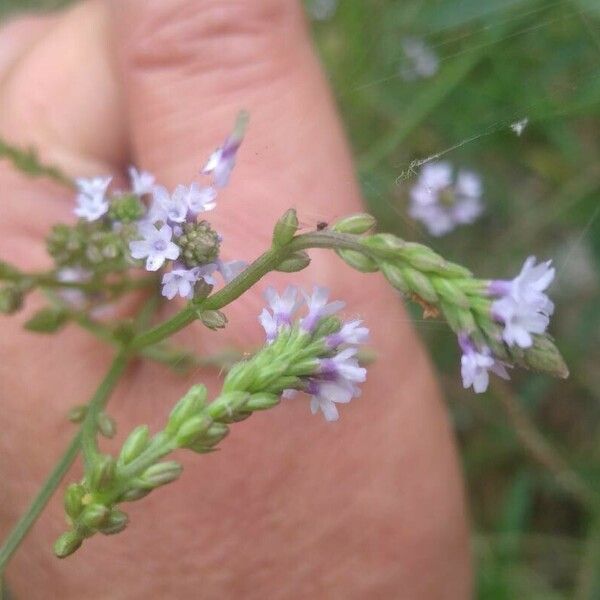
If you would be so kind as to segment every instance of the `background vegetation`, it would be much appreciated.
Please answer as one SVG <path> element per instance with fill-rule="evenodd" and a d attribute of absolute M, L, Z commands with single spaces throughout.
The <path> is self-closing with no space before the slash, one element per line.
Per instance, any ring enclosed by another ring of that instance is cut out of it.
<path fill-rule="evenodd" d="M 314 35 L 351 137 L 363 189 L 370 209 L 387 229 L 413 240 L 424 241 L 455 261 L 465 263 L 481 276 L 508 277 L 517 272 L 525 255 L 553 258 L 559 274 L 551 292 L 558 305 L 552 329 L 572 370 L 567 382 L 517 372 L 510 387 L 496 386 L 482 397 L 463 392 L 459 385 L 458 349 L 447 328 L 414 312 L 415 323 L 432 350 L 454 420 L 467 480 L 473 522 L 479 599 L 600 599 L 600 1 L 588 0 L 341 0 L 332 18 L 314 23 Z M 484 179 L 486 212 L 482 220 L 440 239 L 430 237 L 407 216 L 408 192 L 418 170 L 410 165 L 439 153 L 455 165 L 478 171 Z M 400 75 L 403 39 L 416 36 L 424 39 L 440 58 L 440 71 L 431 78 L 406 83 Z M 0 17 L 16 9 L 64 5 L 62 0 L 0 0 Z M 530 122 L 520 137 L 509 125 L 527 116 Z M 325 206 L 322 214 L 307 216 L 315 221 L 330 217 Z"/>

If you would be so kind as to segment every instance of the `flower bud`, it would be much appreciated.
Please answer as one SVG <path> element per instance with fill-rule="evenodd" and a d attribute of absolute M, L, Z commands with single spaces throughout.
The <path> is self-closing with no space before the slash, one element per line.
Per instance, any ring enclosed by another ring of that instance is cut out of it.
<path fill-rule="evenodd" d="M 81 423 L 84 419 L 87 413 L 88 409 L 88 405 L 78 405 L 73 407 L 68 411 L 67 416 L 68 420 L 74 423 Z"/>
<path fill-rule="evenodd" d="M 85 489 L 79 484 L 73 483 L 68 486 L 65 492 L 64 499 L 64 508 L 66 513 L 71 519 L 75 519 L 79 516 L 83 509 L 82 499 L 85 494 Z"/>
<path fill-rule="evenodd" d="M 182 424 L 177 433 L 175 439 L 178 447 L 186 447 L 198 440 L 206 430 L 210 427 L 212 420 L 207 415 L 199 415 L 192 417 Z"/>
<path fill-rule="evenodd" d="M 341 329 L 342 325 L 342 321 L 339 317 L 335 316 L 330 316 L 320 320 L 316 326 L 313 332 L 313 338 L 318 338 L 325 337 L 332 334 L 337 333 Z"/>
<path fill-rule="evenodd" d="M 210 416 L 213 420 L 218 421 L 224 418 L 231 418 L 236 412 L 241 411 L 245 408 L 245 402 L 249 399 L 250 395 L 248 392 L 238 391 L 224 392 L 214 401 L 209 405 L 207 409 Z"/>
<path fill-rule="evenodd" d="M 383 257 L 398 258 L 400 254 L 406 247 L 406 242 L 405 242 L 392 234 L 386 234 L 383 233 L 370 236 L 360 241 L 371 250 Z"/>
<path fill-rule="evenodd" d="M 213 230 L 208 222 L 204 221 L 188 223 L 183 224 L 182 233 L 174 241 L 180 247 L 181 251 L 179 259 L 185 263 L 188 268 L 191 268 L 213 262 L 218 256 L 220 244 L 220 239 L 217 233 Z"/>
<path fill-rule="evenodd" d="M 9 284 L 0 289 L 0 314 L 12 314 L 19 310 L 23 306 L 24 297 L 23 293 L 17 285 Z"/>
<path fill-rule="evenodd" d="M 97 426 L 101 434 L 108 438 L 113 438 L 116 432 L 116 424 L 113 418 L 111 417 L 103 411 L 98 413 L 96 421 L 97 421 Z"/>
<path fill-rule="evenodd" d="M 358 251 L 343 249 L 341 250 L 336 250 L 336 252 L 341 259 L 353 268 L 361 272 L 375 272 L 379 270 L 377 263 L 373 259 Z"/>
<path fill-rule="evenodd" d="M 196 384 L 190 388 L 186 394 L 180 399 L 170 413 L 167 424 L 164 430 L 167 434 L 172 435 L 176 433 L 183 424 L 189 419 L 200 414 L 205 405 L 207 396 L 207 390 L 205 386 L 201 384 Z"/>
<path fill-rule="evenodd" d="M 470 307 L 470 303 L 469 299 L 456 282 L 455 280 L 442 278 L 440 277 L 434 276 L 430 279 L 436 291 L 439 296 L 456 305 L 460 308 L 465 310 Z"/>
<path fill-rule="evenodd" d="M 381 271 L 390 284 L 395 288 L 404 294 L 409 294 L 410 290 L 404 276 L 403 271 L 400 267 L 393 263 L 389 262 L 381 262 L 380 267 Z"/>
<path fill-rule="evenodd" d="M 208 328 L 214 331 L 225 327 L 227 323 L 227 318 L 224 313 L 217 310 L 206 310 L 198 309 L 198 316 L 202 323 Z"/>
<path fill-rule="evenodd" d="M 245 410 L 252 411 L 266 410 L 275 406 L 280 403 L 280 396 L 275 394 L 259 393 L 252 395 L 245 405 Z"/>
<path fill-rule="evenodd" d="M 145 487 L 136 486 L 131 488 L 122 494 L 119 498 L 119 502 L 132 501 L 136 501 L 148 495 L 152 490 Z"/>
<path fill-rule="evenodd" d="M 83 511 L 79 519 L 82 524 L 86 527 L 93 530 L 96 529 L 105 522 L 110 512 L 108 508 L 102 504 L 91 504 Z"/>
<path fill-rule="evenodd" d="M 115 477 L 116 463 L 113 457 L 109 455 L 99 455 L 96 459 L 91 468 L 88 479 L 90 489 L 99 491 L 107 489 L 113 484 Z"/>
<path fill-rule="evenodd" d="M 372 229 L 376 224 L 376 219 L 371 215 L 367 213 L 357 213 L 343 218 L 336 222 L 332 227 L 333 230 L 341 233 L 356 234 L 363 234 Z"/>
<path fill-rule="evenodd" d="M 109 218 L 115 221 L 119 221 L 123 223 L 130 223 L 138 220 L 143 216 L 145 209 L 143 204 L 136 195 L 130 194 L 124 194 L 117 197 L 113 197 L 110 206 L 108 214 Z"/>
<path fill-rule="evenodd" d="M 149 436 L 149 429 L 147 425 L 140 425 L 133 430 L 128 436 L 123 444 L 118 460 L 119 465 L 127 465 L 139 456 L 148 446 L 150 441 Z"/>
<path fill-rule="evenodd" d="M 47 307 L 38 311 L 26 322 L 24 326 L 27 330 L 40 333 L 51 333 L 55 332 L 63 326 L 68 321 L 68 313 L 64 309 L 56 307 Z"/>
<path fill-rule="evenodd" d="M 54 545 L 54 553 L 59 558 L 64 558 L 75 552 L 81 545 L 83 540 L 79 533 L 75 531 L 69 531 L 62 534 L 56 541 Z"/>
<path fill-rule="evenodd" d="M 534 338 L 534 344 L 524 352 L 524 361 L 526 365 L 535 370 L 547 373 L 564 379 L 569 376 L 569 370 L 563 358 L 549 335 L 536 335 Z"/>
<path fill-rule="evenodd" d="M 273 233 L 273 246 L 278 247 L 284 246 L 292 240 L 298 228 L 299 223 L 295 209 L 288 209 L 275 225 Z"/>
<path fill-rule="evenodd" d="M 420 272 L 410 267 L 404 267 L 402 270 L 402 274 L 410 290 L 426 301 L 432 303 L 437 303 L 439 299 L 437 294 L 433 286 L 427 276 Z"/>
<path fill-rule="evenodd" d="M 125 529 L 129 520 L 128 515 L 124 512 L 113 508 L 104 523 L 99 529 L 100 532 L 105 535 L 110 535 L 118 533 Z"/>
<path fill-rule="evenodd" d="M 275 270 L 281 272 L 291 273 L 300 271 L 307 267 L 310 263 L 310 258 L 306 251 L 297 251 L 292 254 L 280 262 L 277 266 Z"/>
<path fill-rule="evenodd" d="M 208 452 L 223 439 L 228 435 L 229 429 L 226 424 L 215 422 L 209 428 L 203 435 L 202 438 L 187 448 L 199 453 L 204 453 Z"/>
<path fill-rule="evenodd" d="M 183 469 L 179 463 L 175 461 L 165 461 L 153 465 L 146 470 L 140 478 L 140 482 L 148 487 L 155 488 L 169 483 L 179 478 Z"/>

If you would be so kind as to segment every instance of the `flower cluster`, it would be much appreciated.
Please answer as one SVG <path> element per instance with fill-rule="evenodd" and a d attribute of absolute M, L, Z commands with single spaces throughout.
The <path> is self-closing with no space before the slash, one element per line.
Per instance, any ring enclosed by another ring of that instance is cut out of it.
<path fill-rule="evenodd" d="M 215 284 L 214 273 L 218 271 L 226 282 L 231 280 L 247 265 L 242 261 L 224 262 L 218 258 L 221 238 L 206 221 L 199 220 L 201 215 L 215 208 L 218 189 L 228 184 L 236 159 L 236 155 L 242 141 L 247 118 L 244 113 L 239 117 L 234 129 L 221 146 L 212 153 L 200 173 L 210 178 L 206 185 L 193 184 L 176 186 L 172 193 L 162 186 L 156 184 L 152 174 L 129 167 L 130 191 L 116 192 L 109 197 L 110 176 L 76 180 L 78 191 L 75 214 L 88 224 L 97 223 L 115 232 L 128 234 L 124 241 L 133 259 L 144 260 L 146 270 L 154 272 L 169 264 L 172 269 L 162 277 L 162 294 L 169 299 L 178 296 L 189 299 L 193 297 L 196 284 L 201 281 L 211 285 Z M 55 235 L 53 241 L 56 247 L 63 240 Z M 61 245 L 72 248 L 74 244 L 69 240 Z M 132 224 L 124 233 L 125 224 Z"/>
<path fill-rule="evenodd" d="M 452 166 L 446 162 L 431 162 L 424 166 L 416 183 L 410 191 L 410 201 L 409 213 L 413 218 L 422 222 L 432 236 L 441 236 L 447 234 L 457 226 L 474 222 L 484 210 L 481 200 L 482 192 L 482 185 L 480 177 L 474 173 L 467 171 L 459 171 L 455 178 Z"/>
<path fill-rule="evenodd" d="M 533 335 L 540 335 L 545 333 L 555 306 L 545 292 L 554 278 L 555 270 L 551 265 L 551 260 L 536 265 L 536 257 L 528 257 L 519 273 L 513 280 L 494 280 L 489 283 L 487 293 L 494 299 L 491 305 L 491 318 L 501 326 L 501 338 L 509 349 L 514 348 L 528 349 L 534 345 Z M 489 370 L 506 379 L 510 378 L 505 368 L 510 366 L 493 355 L 491 350 L 486 344 L 477 344 L 464 332 L 459 334 L 459 344 L 462 350 L 461 368 L 464 388 L 472 387 L 476 393 L 484 392 L 488 388 Z"/>
<path fill-rule="evenodd" d="M 297 287 L 288 286 L 281 296 L 272 288 L 267 289 L 265 296 L 270 309 L 264 308 L 258 319 L 265 330 L 268 343 L 274 344 L 281 335 L 288 337 L 290 330 L 297 331 L 299 336 L 303 337 L 307 347 L 311 348 L 310 340 L 318 350 L 318 356 L 310 363 L 310 367 L 302 373 L 293 387 L 284 391 L 284 397 L 291 397 L 298 389 L 311 396 L 310 408 L 313 415 L 320 410 L 329 422 L 339 419 L 336 403 L 347 403 L 361 394 L 358 385 L 366 380 L 366 369 L 359 366 L 357 358 L 358 345 L 367 340 L 369 331 L 359 319 L 342 323 L 336 318 L 330 318 L 345 305 L 340 301 L 328 302 L 328 289 L 316 286 L 310 296 L 302 291 L 302 298 Z M 294 320 L 296 313 L 302 306 L 306 306 L 306 314 L 295 323 Z"/>

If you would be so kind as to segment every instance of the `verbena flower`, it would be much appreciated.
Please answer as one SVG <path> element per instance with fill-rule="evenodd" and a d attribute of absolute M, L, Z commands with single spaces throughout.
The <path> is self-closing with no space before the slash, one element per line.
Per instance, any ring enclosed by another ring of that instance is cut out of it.
<path fill-rule="evenodd" d="M 534 342 L 531 334 L 541 334 L 545 332 L 549 324 L 550 318 L 554 310 L 554 304 L 544 292 L 555 277 L 555 270 L 549 261 L 535 265 L 536 258 L 532 256 L 527 258 L 520 273 L 512 280 L 497 280 L 490 282 L 489 293 L 499 298 L 492 303 L 492 316 L 504 325 L 503 334 L 504 341 L 510 346 L 518 346 L 522 348 L 530 348 Z"/>
<path fill-rule="evenodd" d="M 151 210 L 155 210 L 155 218 L 160 217 L 156 220 L 166 220 L 172 223 L 185 223 L 188 212 L 188 206 L 185 186 L 180 185 L 175 188 L 173 194 L 169 194 L 168 190 L 162 186 L 156 186 L 153 190 L 153 203 Z"/>
<path fill-rule="evenodd" d="M 411 201 L 408 213 L 417 220 L 421 221 L 432 235 L 439 236 L 447 234 L 457 226 L 474 222 L 484 210 L 481 200 L 482 186 L 480 177 L 474 173 L 466 171 L 459 171 L 455 180 L 451 164 L 445 162 L 434 162 L 424 165 L 417 182 L 410 191 Z"/>
<path fill-rule="evenodd" d="M 461 372 L 463 383 L 465 389 L 472 387 L 476 393 L 482 393 L 487 390 L 489 383 L 489 372 L 492 372 L 504 379 L 510 379 L 509 375 L 506 369 L 507 365 L 502 362 L 497 360 L 493 355 L 489 347 L 485 346 L 478 349 L 468 335 L 464 334 L 459 334 L 458 341 L 463 353 L 461 359 Z"/>
<path fill-rule="evenodd" d="M 294 286 L 288 286 L 285 290 L 282 295 L 279 295 L 274 288 L 270 287 L 265 290 L 264 295 L 272 312 L 269 312 L 265 307 L 259 317 L 260 322 L 266 332 L 268 341 L 272 341 L 275 337 L 280 327 L 289 327 L 296 311 L 302 306 L 303 302 L 302 297 L 299 298 L 298 288 Z"/>
<path fill-rule="evenodd" d="M 109 208 L 109 204 L 106 198 L 106 192 L 112 180 L 111 176 L 88 178 L 80 178 L 75 181 L 79 192 L 76 198 L 77 205 L 74 212 L 77 216 L 91 222 L 100 218 L 108 212 Z"/>
<path fill-rule="evenodd" d="M 189 211 L 195 216 L 203 212 L 210 211 L 216 207 L 216 200 L 217 192 L 212 186 L 200 187 L 197 183 L 193 183 L 185 189 L 185 198 Z"/>
<path fill-rule="evenodd" d="M 178 296 L 187 299 L 193 298 L 195 285 L 200 279 L 204 279 L 209 285 L 214 285 L 215 281 L 211 274 L 217 269 L 216 264 L 212 263 L 201 267 L 197 267 L 190 269 L 186 269 L 182 267 L 178 267 L 163 275 L 162 280 L 162 295 L 170 300 Z"/>
<path fill-rule="evenodd" d="M 329 316 L 342 309 L 346 304 L 342 301 L 335 301 L 328 304 L 328 298 L 329 292 L 327 288 L 315 286 L 310 297 L 303 292 L 308 309 L 308 313 L 300 322 L 300 326 L 307 331 L 312 331 L 318 322 L 323 318 Z"/>
<path fill-rule="evenodd" d="M 143 239 L 130 242 L 129 247 L 132 257 L 136 259 L 141 259 L 146 258 L 146 269 L 149 271 L 155 271 L 159 269 L 167 259 L 174 260 L 178 258 L 180 253 L 180 249 L 176 244 L 171 241 L 173 232 L 170 226 L 165 224 L 159 229 L 149 223 L 139 224 L 138 230 Z"/>
<path fill-rule="evenodd" d="M 400 74 L 406 81 L 410 81 L 421 78 L 429 78 L 436 74 L 439 68 L 439 59 L 432 49 L 421 39 L 412 37 L 402 40 L 402 46 L 404 54 L 404 60 L 400 68 Z"/>
<path fill-rule="evenodd" d="M 134 194 L 141 196 L 151 193 L 155 184 L 155 177 L 151 173 L 144 171 L 138 171 L 134 166 L 130 166 L 128 170 L 131 185 L 131 189 Z"/>
<path fill-rule="evenodd" d="M 339 332 L 329 335 L 326 339 L 327 344 L 331 347 L 340 346 L 344 344 L 358 344 L 366 342 L 368 338 L 369 332 L 368 328 L 362 326 L 362 320 L 354 320 L 344 324 Z"/>

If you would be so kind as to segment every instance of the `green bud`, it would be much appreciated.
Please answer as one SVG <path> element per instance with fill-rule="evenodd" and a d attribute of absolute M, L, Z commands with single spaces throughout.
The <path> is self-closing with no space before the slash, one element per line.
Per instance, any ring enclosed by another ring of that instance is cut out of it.
<path fill-rule="evenodd" d="M 208 283 L 202 277 L 195 283 L 194 289 L 193 300 L 198 302 L 208 297 L 212 291 L 214 286 Z"/>
<path fill-rule="evenodd" d="M 65 492 L 64 499 L 64 508 L 67 515 L 72 519 L 76 519 L 81 513 L 83 509 L 82 499 L 86 492 L 82 485 L 74 483 L 68 486 Z"/>
<path fill-rule="evenodd" d="M 341 329 L 342 325 L 342 321 L 339 317 L 333 316 L 329 316 L 321 319 L 314 330 L 313 335 L 313 339 L 324 337 L 336 333 Z"/>
<path fill-rule="evenodd" d="M 73 407 L 68 411 L 67 416 L 68 420 L 74 423 L 81 423 L 84 419 L 87 413 L 88 409 L 88 405 L 78 405 Z"/>
<path fill-rule="evenodd" d="M 181 249 L 179 259 L 185 263 L 188 268 L 191 268 L 213 262 L 218 256 L 220 245 L 220 239 L 217 233 L 213 230 L 208 222 L 204 221 L 198 222 L 184 223 L 182 227 L 182 233 L 174 240 Z"/>
<path fill-rule="evenodd" d="M 359 235 L 367 232 L 373 228 L 376 224 L 376 219 L 371 215 L 367 213 L 357 213 L 343 218 L 336 222 L 332 227 L 333 230 L 342 233 L 355 234 Z"/>
<path fill-rule="evenodd" d="M 407 285 L 410 290 L 424 300 L 431 303 L 437 303 L 439 299 L 437 294 L 432 284 L 427 276 L 420 272 L 410 267 L 402 267 L 402 273 Z"/>
<path fill-rule="evenodd" d="M 75 552 L 81 545 L 83 541 L 82 537 L 75 531 L 69 531 L 62 534 L 56 541 L 54 545 L 54 553 L 59 558 L 64 558 Z"/>
<path fill-rule="evenodd" d="M 224 419 L 233 417 L 236 412 L 244 410 L 246 401 L 249 399 L 250 395 L 248 392 L 240 391 L 233 391 L 223 393 L 214 401 L 207 408 L 209 414 L 212 419 L 216 421 L 220 421 Z"/>
<path fill-rule="evenodd" d="M 442 257 L 426 246 L 416 243 L 410 242 L 406 242 L 405 248 L 402 251 L 402 258 L 415 268 L 422 271 L 429 271 L 437 273 L 443 273 L 446 262 Z"/>
<path fill-rule="evenodd" d="M 225 314 L 217 310 L 206 310 L 198 309 L 198 316 L 202 323 L 208 328 L 214 331 L 224 328 L 228 322 Z"/>
<path fill-rule="evenodd" d="M 110 511 L 107 507 L 102 504 L 91 504 L 85 508 L 80 517 L 80 522 L 86 527 L 93 530 L 96 529 L 106 521 Z"/>
<path fill-rule="evenodd" d="M 205 431 L 209 428 L 213 421 L 207 415 L 198 415 L 193 417 L 192 417 L 182 424 L 175 437 L 175 440 L 178 447 L 186 447 L 192 444 L 200 438 Z"/>
<path fill-rule="evenodd" d="M 179 478 L 183 469 L 179 463 L 175 461 L 165 461 L 153 465 L 146 470 L 140 478 L 140 481 L 145 485 L 151 488 L 155 488 L 169 483 Z"/>
<path fill-rule="evenodd" d="M 12 314 L 19 310 L 22 307 L 24 299 L 24 294 L 18 286 L 14 284 L 8 284 L 0 289 L 0 314 Z"/>
<path fill-rule="evenodd" d="M 134 337 L 136 333 L 135 324 L 133 319 L 126 319 L 119 322 L 116 327 L 113 328 L 112 333 L 116 341 L 126 344 Z"/>
<path fill-rule="evenodd" d="M 229 434 L 229 428 L 225 423 L 214 422 L 203 435 L 200 441 L 190 447 L 190 449 L 199 452 L 204 452 L 217 444 Z"/>
<path fill-rule="evenodd" d="M 105 535 L 112 535 L 123 531 L 127 526 L 129 519 L 126 513 L 117 509 L 112 509 L 104 523 L 99 529 L 100 532 Z"/>
<path fill-rule="evenodd" d="M 410 290 L 404 276 L 403 270 L 395 264 L 390 262 L 381 262 L 380 267 L 381 271 L 390 284 L 395 288 L 404 294 L 409 294 Z"/>
<path fill-rule="evenodd" d="M 278 264 L 275 270 L 281 272 L 291 273 L 301 271 L 309 265 L 311 261 L 307 252 L 303 251 L 298 251 L 293 253 Z"/>
<path fill-rule="evenodd" d="M 99 455 L 96 459 L 91 468 L 88 477 L 89 486 L 91 490 L 97 490 L 101 491 L 107 489 L 113 484 L 115 477 L 116 463 L 113 457 L 109 455 Z"/>
<path fill-rule="evenodd" d="M 298 228 L 299 224 L 295 209 L 288 209 L 275 225 L 273 233 L 273 247 L 279 247 L 284 246 L 292 240 Z"/>
<path fill-rule="evenodd" d="M 55 307 L 47 307 L 38 311 L 26 322 L 24 326 L 27 330 L 42 333 L 53 333 L 60 329 L 68 320 L 68 312 L 61 308 Z"/>
<path fill-rule="evenodd" d="M 109 415 L 102 411 L 103 412 L 98 413 L 96 421 L 97 421 L 97 426 L 101 434 L 108 438 L 113 438 L 116 432 L 116 424 L 113 418 L 109 416 Z"/>
<path fill-rule="evenodd" d="M 524 363 L 529 367 L 535 370 L 547 373 L 551 375 L 565 379 L 569 376 L 569 370 L 562 356 L 549 335 L 536 335 L 534 338 L 534 343 L 532 347 L 524 351 Z"/>
<path fill-rule="evenodd" d="M 137 196 L 132 194 L 124 194 L 124 195 L 112 198 L 109 210 L 108 215 L 112 220 L 119 221 L 123 223 L 130 223 L 136 221 L 143 216 L 145 209 L 143 204 Z"/>
<path fill-rule="evenodd" d="M 275 406 L 280 403 L 280 396 L 275 394 L 259 393 L 252 395 L 245 405 L 245 410 L 252 411 L 266 410 Z"/>
<path fill-rule="evenodd" d="M 361 272 L 375 272 L 379 270 L 379 268 L 376 262 L 366 255 L 358 251 L 342 249 L 344 250 L 336 250 L 336 252 L 341 259 L 353 268 Z"/>
<path fill-rule="evenodd" d="M 205 406 L 207 397 L 207 390 L 205 386 L 201 384 L 196 384 L 190 388 L 186 394 L 180 399 L 170 413 L 167 424 L 164 430 L 167 434 L 171 435 L 175 434 L 186 421 L 191 418 L 199 415 Z"/>
<path fill-rule="evenodd" d="M 152 491 L 147 487 L 136 486 L 131 488 L 121 495 L 118 502 L 131 501 L 136 501 L 148 495 Z"/>
<path fill-rule="evenodd" d="M 407 242 L 404 241 L 392 234 L 381 233 L 369 236 L 361 240 L 361 243 L 377 254 L 383 257 L 394 258 L 398 258 L 403 250 L 405 249 Z"/>
<path fill-rule="evenodd" d="M 140 425 L 133 430 L 128 436 L 123 444 L 118 460 L 119 465 L 127 465 L 143 453 L 143 451 L 148 447 L 150 440 L 149 429 L 147 425 Z"/>
<path fill-rule="evenodd" d="M 456 282 L 455 280 L 432 276 L 431 282 L 439 296 L 456 305 L 465 310 L 470 307 L 470 303 L 469 299 Z"/>

